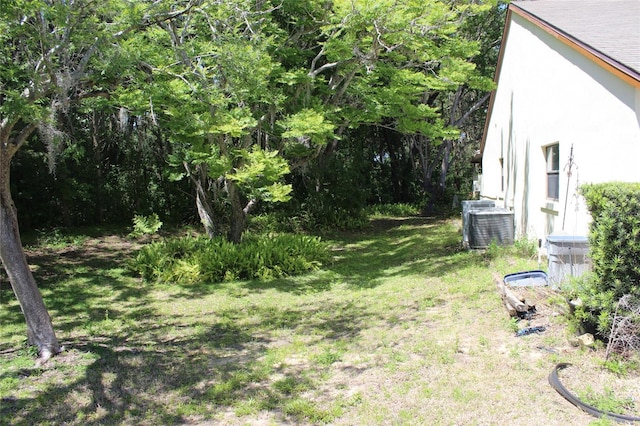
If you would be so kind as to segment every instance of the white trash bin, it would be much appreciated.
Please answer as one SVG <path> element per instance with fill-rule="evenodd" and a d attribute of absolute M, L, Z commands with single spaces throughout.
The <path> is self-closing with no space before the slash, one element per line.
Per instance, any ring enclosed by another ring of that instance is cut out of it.
<path fill-rule="evenodd" d="M 550 285 L 557 288 L 572 277 L 578 277 L 591 270 L 591 261 L 588 255 L 589 251 L 589 244 L 588 237 L 584 236 L 568 235 L 556 235 L 552 234 L 547 237 L 548 269 L 548 274 Z"/>

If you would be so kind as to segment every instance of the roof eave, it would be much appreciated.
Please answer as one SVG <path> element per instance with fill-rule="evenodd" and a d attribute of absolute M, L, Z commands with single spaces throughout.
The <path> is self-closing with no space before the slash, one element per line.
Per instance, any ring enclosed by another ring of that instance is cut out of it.
<path fill-rule="evenodd" d="M 589 59 L 620 78 L 634 87 L 640 88 L 640 74 L 639 72 L 612 58 L 598 50 L 583 42 L 544 20 L 521 8 L 515 3 L 510 3 L 509 10 L 539 27 L 556 39 L 585 56 Z"/>
<path fill-rule="evenodd" d="M 619 78 L 636 88 L 640 88 L 640 73 L 633 69 L 615 60 L 566 33 L 554 26 L 532 14 L 520 8 L 514 3 L 510 3 L 508 9 L 506 17 L 506 21 L 500 48 L 500 52 L 494 80 L 497 88 L 499 81 L 507 35 L 511 21 L 511 14 L 515 13 L 530 22 L 539 27 L 552 36 L 571 48 L 577 51 Z M 488 127 L 490 121 L 493 108 L 496 88 L 492 92 L 480 146 L 480 161 L 482 159 L 486 142 Z"/>

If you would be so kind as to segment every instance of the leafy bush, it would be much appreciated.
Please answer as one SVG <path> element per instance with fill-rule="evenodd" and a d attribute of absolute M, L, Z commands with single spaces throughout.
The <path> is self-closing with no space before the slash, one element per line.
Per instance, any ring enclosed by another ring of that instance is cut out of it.
<path fill-rule="evenodd" d="M 254 215 L 249 218 L 249 231 L 257 234 L 278 233 L 301 233 L 305 230 L 299 216 L 292 215 L 290 211 L 284 210 Z"/>
<path fill-rule="evenodd" d="M 369 222 L 367 214 L 362 209 L 335 208 L 331 209 L 309 208 L 309 214 L 303 217 L 302 222 L 306 229 L 315 230 L 357 230 L 365 228 Z"/>
<path fill-rule="evenodd" d="M 58 228 L 54 228 L 50 230 L 38 232 L 37 246 L 53 249 L 59 249 L 67 247 L 81 247 L 88 238 L 89 237 L 85 235 L 66 234 Z"/>
<path fill-rule="evenodd" d="M 519 238 L 514 241 L 514 248 L 517 254 L 523 257 L 533 258 L 537 255 L 538 251 L 538 243 L 536 240 L 527 238 Z"/>
<path fill-rule="evenodd" d="M 415 205 L 410 204 L 406 203 L 396 203 L 392 204 L 380 204 L 369 206 L 366 209 L 367 213 L 372 216 L 384 216 L 399 217 L 416 216 L 420 214 L 420 208 Z"/>
<path fill-rule="evenodd" d="M 156 233 L 161 228 L 163 224 L 156 213 L 148 216 L 139 215 L 135 215 L 133 219 L 133 231 L 128 235 L 134 239 L 143 235 L 151 235 Z"/>
<path fill-rule="evenodd" d="M 324 206 L 321 202 L 315 203 L 309 202 L 299 206 L 253 216 L 249 219 L 249 230 L 258 233 L 297 233 L 340 230 L 359 230 L 365 228 L 369 223 L 369 218 L 366 212 L 361 209 Z"/>
<path fill-rule="evenodd" d="M 616 302 L 626 294 L 640 297 L 640 183 L 608 183 L 600 184 L 584 185 L 581 189 L 593 219 L 590 230 L 590 254 L 593 264 L 593 274 L 574 285 L 574 290 L 583 303 L 576 311 L 576 318 L 589 326 L 595 327 L 604 336 L 608 335 Z"/>
<path fill-rule="evenodd" d="M 339 149 L 319 167 L 312 167 L 303 174 L 295 174 L 291 177 L 294 188 L 294 198 L 288 205 L 290 217 L 295 217 L 297 222 L 303 229 L 311 231 L 348 230 L 357 230 L 365 227 L 369 224 L 368 216 L 364 210 L 369 193 L 370 183 L 365 166 L 368 160 L 362 157 L 363 151 L 359 149 L 351 152 L 349 148 L 354 148 L 351 140 L 345 139 L 341 145 L 345 150 Z"/>
<path fill-rule="evenodd" d="M 266 235 L 246 235 L 241 244 L 233 244 L 222 238 L 211 239 L 204 237 L 180 237 L 150 244 L 141 249 L 131 263 L 131 268 L 147 281 L 185 284 L 210 283 L 242 279 L 253 279 L 266 280 L 300 274 L 318 268 L 330 259 L 328 246 L 317 237 L 290 234 Z"/>

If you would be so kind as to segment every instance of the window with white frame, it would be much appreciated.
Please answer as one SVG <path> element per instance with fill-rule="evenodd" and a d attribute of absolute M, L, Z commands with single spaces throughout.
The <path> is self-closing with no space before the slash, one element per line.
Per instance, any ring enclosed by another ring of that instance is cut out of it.
<path fill-rule="evenodd" d="M 546 166 L 547 178 L 547 198 L 557 201 L 559 198 L 559 144 L 556 143 L 545 147 Z"/>

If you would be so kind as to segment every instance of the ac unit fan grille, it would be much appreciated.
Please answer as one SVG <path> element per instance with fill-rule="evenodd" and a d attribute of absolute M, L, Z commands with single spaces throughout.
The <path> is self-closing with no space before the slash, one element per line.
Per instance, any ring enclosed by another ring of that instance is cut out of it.
<path fill-rule="evenodd" d="M 486 210 L 469 211 L 469 247 L 475 249 L 486 248 L 494 241 L 500 245 L 510 245 L 514 243 L 514 217 L 512 212 L 504 209 L 488 209 Z"/>

